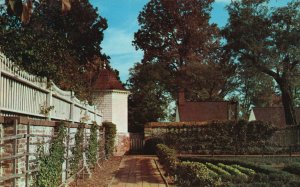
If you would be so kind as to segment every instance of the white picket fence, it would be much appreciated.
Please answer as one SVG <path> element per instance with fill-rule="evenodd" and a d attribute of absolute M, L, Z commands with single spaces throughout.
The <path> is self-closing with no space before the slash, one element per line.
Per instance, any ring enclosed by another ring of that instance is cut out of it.
<path fill-rule="evenodd" d="M 80 122 L 91 123 L 95 121 L 99 124 L 102 120 L 102 116 L 95 106 L 88 105 L 87 103 L 79 100 L 75 97 L 73 92 L 60 90 L 55 84 L 47 85 L 47 80 L 30 74 L 17 68 L 12 61 L 7 58 L 4 54 L 0 52 L 0 115 L 11 116 L 17 115 L 20 116 L 28 116 L 32 118 L 36 118 L 52 120 L 63 120 L 73 122 Z"/>

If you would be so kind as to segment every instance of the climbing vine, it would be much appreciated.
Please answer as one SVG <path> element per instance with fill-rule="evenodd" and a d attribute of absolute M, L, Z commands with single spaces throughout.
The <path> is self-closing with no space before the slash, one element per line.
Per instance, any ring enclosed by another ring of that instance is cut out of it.
<path fill-rule="evenodd" d="M 72 153 L 73 157 L 72 157 L 70 165 L 72 175 L 73 174 L 74 174 L 78 171 L 80 164 L 83 159 L 83 154 L 84 148 L 83 148 L 84 130 L 84 124 L 82 123 L 81 122 L 78 126 L 77 131 L 75 135 L 75 147 L 72 148 Z"/>
<path fill-rule="evenodd" d="M 104 122 L 103 125 L 105 129 L 105 149 L 106 157 L 109 157 L 113 155 L 114 148 L 115 146 L 116 130 L 116 125 L 111 122 Z"/>
<path fill-rule="evenodd" d="M 42 187 L 55 187 L 59 185 L 59 183 L 62 171 L 62 165 L 64 161 L 64 155 L 65 151 L 64 144 L 64 139 L 66 135 L 66 130 L 65 125 L 62 121 L 58 127 L 58 132 L 56 138 L 55 137 L 50 145 L 49 154 L 45 153 L 45 149 L 43 145 L 38 147 L 38 163 L 39 171 L 35 177 L 35 182 L 37 186 Z"/>
<path fill-rule="evenodd" d="M 96 122 L 93 122 L 90 129 L 90 134 L 89 145 L 87 151 L 87 158 L 90 165 L 95 165 L 97 160 L 98 144 L 97 135 L 98 127 Z"/>

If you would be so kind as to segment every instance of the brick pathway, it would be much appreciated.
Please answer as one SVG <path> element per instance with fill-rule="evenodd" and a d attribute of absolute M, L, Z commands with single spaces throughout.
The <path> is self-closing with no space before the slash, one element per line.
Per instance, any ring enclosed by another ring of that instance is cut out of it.
<path fill-rule="evenodd" d="M 147 156 L 133 155 L 131 156 L 124 156 L 124 157 L 121 162 L 119 169 L 116 174 L 112 182 L 109 186 L 110 187 L 166 187 L 166 186 L 155 164 L 154 159 L 156 159 L 156 157 Z"/>

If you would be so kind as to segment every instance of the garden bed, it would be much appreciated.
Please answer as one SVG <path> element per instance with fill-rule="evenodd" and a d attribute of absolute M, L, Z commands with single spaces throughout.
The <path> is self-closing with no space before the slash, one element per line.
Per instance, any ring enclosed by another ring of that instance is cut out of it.
<path fill-rule="evenodd" d="M 299 157 L 252 157 L 243 156 L 241 157 L 182 157 L 178 158 L 182 162 L 200 163 L 209 169 L 213 173 L 210 175 L 220 178 L 222 182 L 222 184 L 238 186 L 240 185 L 261 186 L 273 185 L 276 186 L 300 186 L 300 175 L 299 171 L 300 159 Z"/>
<path fill-rule="evenodd" d="M 300 186 L 300 157 L 260 157 L 250 156 L 206 157 L 197 157 L 193 156 L 177 157 L 175 149 L 171 149 L 164 145 L 160 144 L 157 147 L 157 154 L 161 162 L 165 167 L 168 174 L 174 177 L 177 186 L 271 186 Z"/>

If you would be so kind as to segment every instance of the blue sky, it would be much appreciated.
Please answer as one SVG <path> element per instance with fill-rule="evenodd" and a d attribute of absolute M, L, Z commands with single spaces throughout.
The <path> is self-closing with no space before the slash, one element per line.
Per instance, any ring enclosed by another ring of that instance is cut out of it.
<path fill-rule="evenodd" d="M 108 29 L 104 33 L 104 39 L 102 43 L 103 52 L 111 57 L 111 64 L 113 68 L 119 70 L 121 79 L 124 83 L 128 79 L 129 73 L 129 68 L 133 67 L 134 63 L 138 62 L 142 59 L 143 55 L 142 51 L 136 51 L 132 44 L 133 37 L 135 32 L 139 29 L 137 18 L 139 13 L 149 0 L 90 0 L 93 6 L 98 7 L 100 15 L 106 18 L 108 22 Z M 217 23 L 221 27 L 225 25 L 227 21 L 228 17 L 225 6 L 230 3 L 230 0 L 215 0 L 211 17 L 211 22 Z M 271 0 L 271 6 L 281 6 L 285 4 L 291 0 Z"/>

